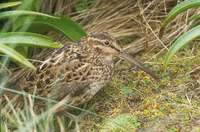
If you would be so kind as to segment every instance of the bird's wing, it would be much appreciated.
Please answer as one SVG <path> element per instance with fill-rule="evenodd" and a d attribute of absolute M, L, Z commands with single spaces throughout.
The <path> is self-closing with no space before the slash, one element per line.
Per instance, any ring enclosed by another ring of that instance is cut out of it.
<path fill-rule="evenodd" d="M 37 69 L 38 70 L 34 72 L 32 71 L 28 71 L 15 82 L 17 82 L 16 86 L 17 86 L 19 90 L 23 90 L 31 94 L 35 92 L 37 94 L 40 96 L 51 96 L 56 95 L 51 93 L 57 93 L 63 95 L 68 94 L 68 93 L 77 91 L 83 87 L 84 87 L 90 83 L 86 81 L 82 75 L 87 72 L 90 67 L 90 63 L 86 63 L 87 61 L 87 55 L 81 48 L 81 47 L 74 45 L 71 46 L 65 46 L 62 48 L 55 51 L 51 56 L 47 56 L 43 63 L 36 65 Z M 59 92 L 54 92 L 57 91 Z M 48 95 L 51 94 L 53 95 Z"/>

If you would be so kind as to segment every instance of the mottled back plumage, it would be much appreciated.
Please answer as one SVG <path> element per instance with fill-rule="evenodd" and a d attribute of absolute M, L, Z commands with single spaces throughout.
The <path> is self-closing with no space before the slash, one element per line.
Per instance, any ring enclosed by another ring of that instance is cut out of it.
<path fill-rule="evenodd" d="M 16 87 L 18 90 L 22 90 L 32 94 L 35 89 L 35 94 L 38 96 L 52 98 L 50 99 L 60 100 L 67 96 L 69 97 L 69 103 L 76 105 L 89 101 L 111 78 L 113 69 L 113 57 L 120 51 L 120 47 L 117 44 L 114 38 L 113 38 L 107 33 L 91 33 L 86 37 L 82 38 L 80 42 L 75 44 L 66 45 L 59 49 L 55 50 L 52 55 L 47 55 L 42 64 L 36 65 L 38 71 L 32 72 L 27 72 L 22 75 L 21 79 L 16 81 Z"/>

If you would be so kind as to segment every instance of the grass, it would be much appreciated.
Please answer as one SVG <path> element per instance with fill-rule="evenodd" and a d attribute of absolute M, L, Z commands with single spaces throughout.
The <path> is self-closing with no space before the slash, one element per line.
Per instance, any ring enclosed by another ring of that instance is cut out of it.
<path fill-rule="evenodd" d="M 166 35 L 165 33 L 161 42 L 157 37 L 159 30 L 159 25 L 164 14 L 176 4 L 176 1 L 164 0 L 149 1 L 142 3 L 136 1 L 132 2 L 124 1 L 118 1 L 115 3 L 102 1 L 92 6 L 87 10 L 82 10 L 82 6 L 80 12 L 69 12 L 73 17 L 73 19 L 78 21 L 84 26 L 87 31 L 108 31 L 118 39 L 127 50 L 133 54 L 137 53 L 137 57 L 144 61 L 145 65 L 155 70 L 162 78 L 161 82 L 157 83 L 153 79 L 143 72 L 138 70 L 125 61 L 122 61 L 116 65 L 115 74 L 111 82 L 94 97 L 86 106 L 82 106 L 81 110 L 74 110 L 69 113 L 66 112 L 60 115 L 55 115 L 54 113 L 57 107 L 65 102 L 57 102 L 44 109 L 41 114 L 36 113 L 33 108 L 34 100 L 30 95 L 24 97 L 22 102 L 25 106 L 23 110 L 20 110 L 15 107 L 16 103 L 16 98 L 9 100 L 7 97 L 4 104 L 0 103 L 1 115 L 1 131 L 12 131 L 17 130 L 21 132 L 29 130 L 40 132 L 41 131 L 69 131 L 74 128 L 77 131 L 102 131 L 125 132 L 131 128 L 132 131 L 167 131 L 171 132 L 186 131 L 200 131 L 200 101 L 199 78 L 200 50 L 199 41 L 195 42 L 179 52 L 172 60 L 167 69 L 164 69 L 163 65 L 164 63 L 163 56 L 166 50 L 166 46 L 170 45 L 170 42 L 183 32 L 186 27 L 185 22 L 190 14 L 194 14 L 197 10 L 190 11 L 176 18 L 176 23 L 166 29 Z M 60 41 L 67 41 L 62 39 L 56 35 L 55 38 Z M 60 10 L 62 9 L 62 6 L 58 6 Z M 42 57 L 40 53 L 38 58 Z M 45 51 L 41 54 L 45 55 Z"/>

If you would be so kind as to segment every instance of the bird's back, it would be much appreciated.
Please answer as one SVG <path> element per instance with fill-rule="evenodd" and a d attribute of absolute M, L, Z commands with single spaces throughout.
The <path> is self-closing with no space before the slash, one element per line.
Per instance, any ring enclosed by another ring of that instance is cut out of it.
<path fill-rule="evenodd" d="M 32 72 L 24 72 L 24 73 L 18 81 L 17 79 L 17 86 L 16 84 L 18 90 L 22 90 L 31 94 L 35 93 L 37 96 L 48 97 L 54 99 L 59 100 L 63 98 L 67 95 L 76 96 L 83 94 L 83 92 L 87 90 L 91 84 L 98 83 L 102 88 L 111 77 L 112 71 L 112 64 L 105 64 L 101 55 L 91 50 L 87 46 L 83 44 L 79 45 L 68 45 L 56 50 L 50 57 L 46 57 L 41 63 L 36 65 L 38 71 Z"/>

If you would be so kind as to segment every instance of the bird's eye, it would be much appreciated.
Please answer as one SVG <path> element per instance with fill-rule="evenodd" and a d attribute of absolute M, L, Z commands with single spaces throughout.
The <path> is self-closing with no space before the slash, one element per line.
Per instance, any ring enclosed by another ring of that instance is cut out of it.
<path fill-rule="evenodd" d="M 105 41 L 104 43 L 105 45 L 109 45 L 109 41 Z"/>

